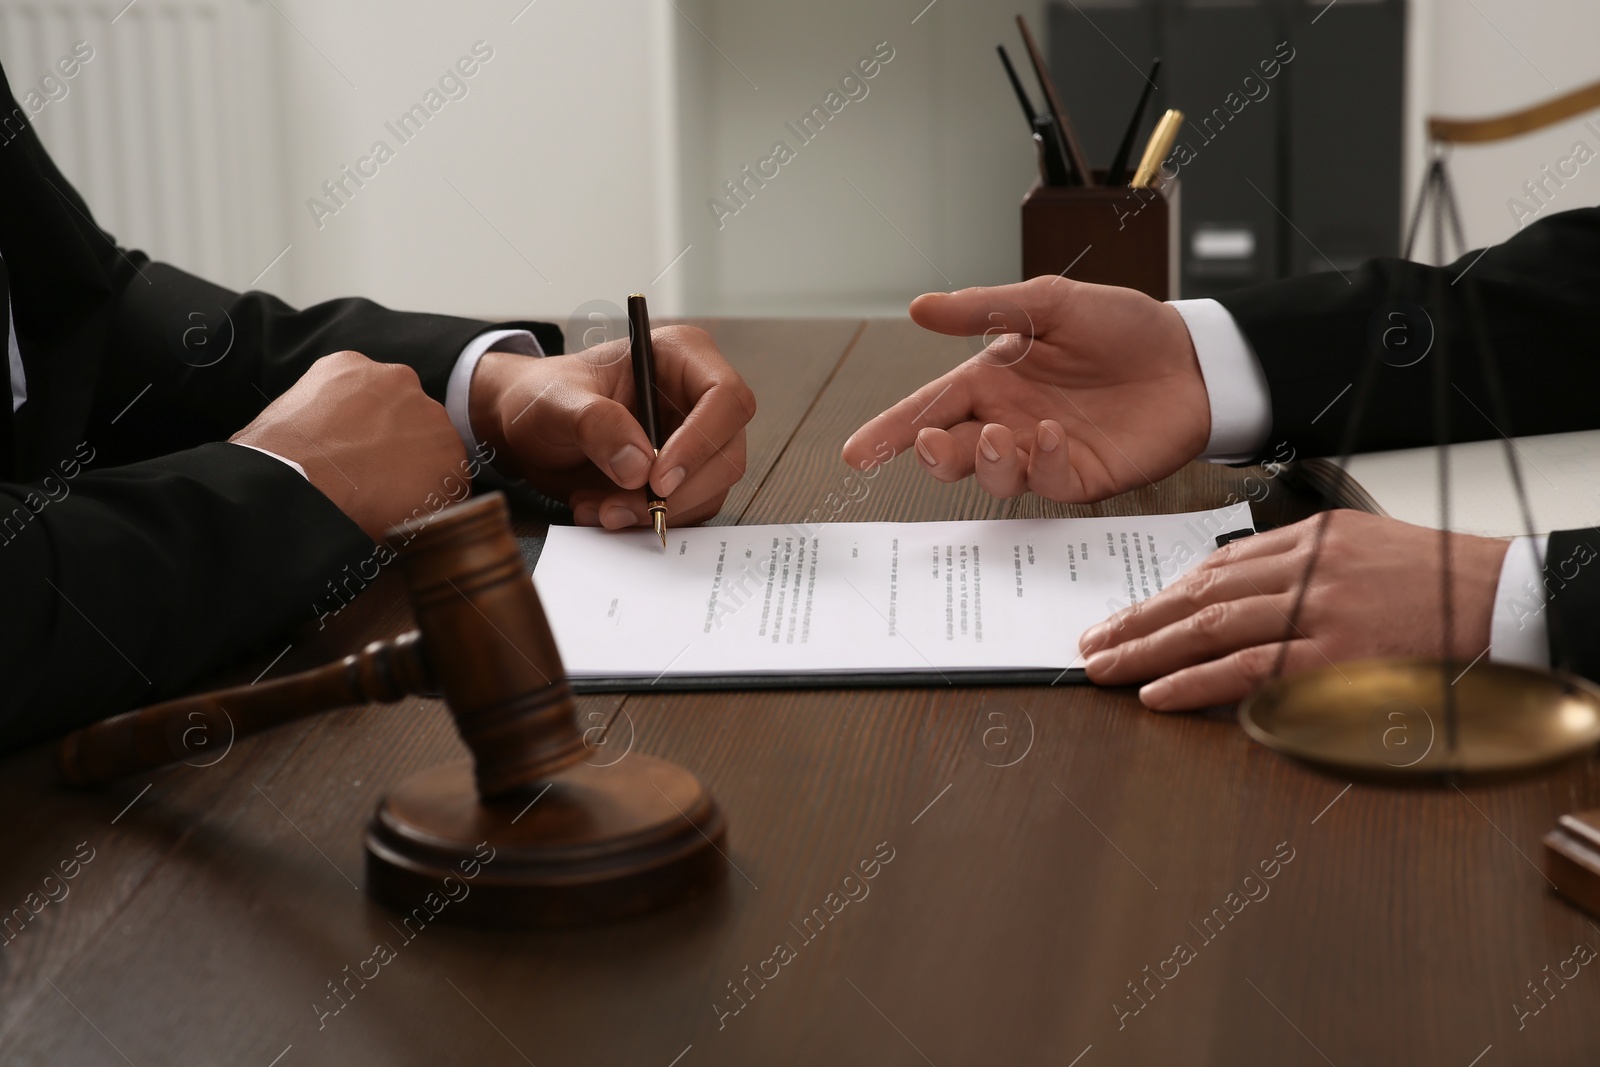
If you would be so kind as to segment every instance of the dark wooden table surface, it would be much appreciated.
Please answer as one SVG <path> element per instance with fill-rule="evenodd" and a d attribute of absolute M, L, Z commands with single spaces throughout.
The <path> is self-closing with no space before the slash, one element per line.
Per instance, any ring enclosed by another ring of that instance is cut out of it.
<path fill-rule="evenodd" d="M 651 752 L 683 763 L 711 785 L 730 819 L 728 880 L 716 895 L 640 920 L 579 932 L 502 934 L 430 926 L 408 943 L 362 891 L 362 829 L 381 795 L 406 775 L 464 753 L 442 708 L 423 700 L 336 713 L 237 744 L 213 767 L 169 769 L 93 793 L 62 789 L 42 748 L 6 760 L 0 776 L 0 907 L 43 909 L 0 945 L 0 1065 L 586 1064 L 696 1067 L 707 1064 L 1444 1064 L 1593 1064 L 1600 1059 L 1600 967 L 1577 963 L 1600 948 L 1600 929 L 1551 895 L 1538 868 L 1541 836 L 1563 811 L 1600 805 L 1593 759 L 1509 786 L 1403 790 L 1350 784 L 1291 763 L 1246 740 L 1230 712 L 1166 717 L 1142 711 L 1131 692 L 1062 687 L 592 696 L 580 699 L 582 725 L 613 723 L 595 760 Z M 836 452 L 850 429 L 973 350 L 898 321 L 727 321 L 708 324 L 762 399 L 751 433 L 750 468 L 718 522 L 905 520 L 1089 513 L 1036 500 L 991 501 L 972 485 L 938 486 L 902 460 L 853 490 Z M 402 589 L 386 577 L 318 632 L 312 625 L 242 666 L 233 678 L 300 670 L 407 627 Z M 1198 466 L 1100 507 L 1106 513 L 1202 509 L 1243 491 L 1245 471 Z M 387 941 L 397 952 L 334 1016 L 330 991 Z M 868 884 L 844 881 L 862 861 L 893 854 Z M 1272 509 L 1287 491 L 1270 479 L 1251 487 Z"/>

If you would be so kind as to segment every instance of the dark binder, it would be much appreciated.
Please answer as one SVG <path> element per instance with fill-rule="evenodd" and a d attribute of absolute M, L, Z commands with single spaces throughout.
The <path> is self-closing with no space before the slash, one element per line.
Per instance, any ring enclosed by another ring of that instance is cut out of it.
<path fill-rule="evenodd" d="M 1293 9 L 1289 38 L 1303 43 L 1289 69 L 1294 81 L 1287 114 L 1289 213 L 1305 237 L 1289 232 L 1284 273 L 1295 275 L 1337 269 L 1348 273 L 1370 258 L 1399 255 L 1405 14 L 1400 0 L 1326 8 L 1303 4 Z"/>
<path fill-rule="evenodd" d="M 1175 44 L 1164 58 L 1164 88 L 1172 106 L 1184 111 L 1186 118 L 1178 140 L 1193 154 L 1180 171 L 1185 203 L 1181 229 L 1184 298 L 1205 297 L 1279 277 L 1283 224 L 1280 210 L 1293 219 L 1296 212 L 1280 190 L 1280 114 L 1299 55 L 1288 65 L 1279 64 L 1275 79 L 1265 79 L 1260 63 L 1275 61 L 1275 50 L 1284 37 L 1279 31 L 1276 5 L 1259 0 L 1242 0 L 1226 5 L 1174 4 L 1166 13 L 1166 36 Z"/>

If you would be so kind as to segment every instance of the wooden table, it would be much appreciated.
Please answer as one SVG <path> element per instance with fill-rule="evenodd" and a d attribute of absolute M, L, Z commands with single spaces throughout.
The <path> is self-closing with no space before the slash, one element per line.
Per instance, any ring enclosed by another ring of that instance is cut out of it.
<path fill-rule="evenodd" d="M 1304 1064 L 1594 1064 L 1600 1051 L 1600 967 L 1567 963 L 1580 943 L 1600 950 L 1600 929 L 1551 895 L 1537 866 L 1541 836 L 1564 810 L 1600 806 L 1600 782 L 1592 759 L 1529 782 L 1485 788 L 1405 790 L 1354 785 L 1307 770 L 1246 740 L 1230 713 L 1160 716 L 1141 710 L 1131 692 L 1062 687 L 592 696 L 579 701 L 584 726 L 613 721 L 604 759 L 628 749 L 678 760 L 711 784 L 730 818 L 728 881 L 718 894 L 645 919 L 581 932 L 506 935 L 430 926 L 408 943 L 362 891 L 361 830 L 380 796 L 404 776 L 464 753 L 442 708 L 419 700 L 334 714 L 241 743 L 208 769 L 180 767 L 88 794 L 58 788 L 44 749 L 7 759 L 0 783 L 4 814 L 0 908 L 61 893 L 0 949 L 0 1064 L 587 1064 L 695 1067 L 708 1064 Z M 848 494 L 837 446 L 858 423 L 972 352 L 967 342 L 930 338 L 903 321 L 729 321 L 707 324 L 762 398 L 750 438 L 750 468 L 718 522 L 778 522 L 829 514 Z M 933 483 L 904 461 L 891 464 L 834 517 L 846 521 L 1092 513 Z M 407 626 L 402 589 L 385 578 L 328 626 L 265 650 L 239 673 L 298 670 Z M 1210 508 L 1241 487 L 1246 472 L 1198 465 L 1099 508 L 1108 514 Z M 384 941 L 396 956 L 320 1025 L 316 1007 Z M 93 857 L 66 883 L 44 879 L 76 853 Z M 893 850 L 866 888 L 845 876 Z M 1535 1001 L 1526 983 L 1579 972 Z"/>

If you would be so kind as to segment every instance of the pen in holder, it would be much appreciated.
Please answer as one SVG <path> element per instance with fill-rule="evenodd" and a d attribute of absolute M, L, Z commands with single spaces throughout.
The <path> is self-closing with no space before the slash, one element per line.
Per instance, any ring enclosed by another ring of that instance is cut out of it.
<path fill-rule="evenodd" d="M 1064 274 L 1071 280 L 1130 287 L 1162 301 L 1178 297 L 1179 181 L 1175 179 L 1152 188 L 1034 185 L 1022 199 L 1022 278 Z M 1105 172 L 1096 169 L 1096 181 L 1104 182 Z"/>
<path fill-rule="evenodd" d="M 1058 132 L 1050 115 L 1036 115 L 1033 119 L 1034 139 L 1041 178 L 1044 185 L 1055 187 L 1065 187 L 1071 185 L 1071 178 Z"/>

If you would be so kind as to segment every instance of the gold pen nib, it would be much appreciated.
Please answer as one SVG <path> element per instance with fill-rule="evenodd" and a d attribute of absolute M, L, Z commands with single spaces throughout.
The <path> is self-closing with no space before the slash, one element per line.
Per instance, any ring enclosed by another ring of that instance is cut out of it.
<path fill-rule="evenodd" d="M 667 506 L 665 500 L 656 496 L 647 483 L 646 488 L 649 492 L 647 506 L 651 517 L 652 527 L 660 539 L 663 549 L 667 548 L 666 533 L 666 526 Z M 644 298 L 634 293 L 630 300 L 636 298 L 642 302 Z M 652 453 L 659 458 L 659 448 L 655 448 Z"/>
<path fill-rule="evenodd" d="M 664 550 L 667 544 L 666 537 L 666 510 L 665 503 L 661 501 L 651 501 L 650 511 L 653 529 L 660 539 Z"/>

